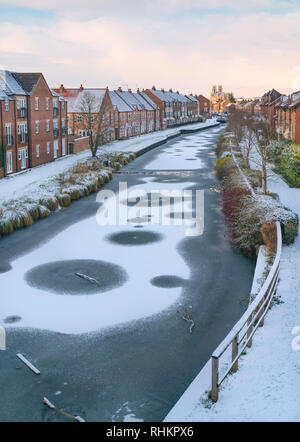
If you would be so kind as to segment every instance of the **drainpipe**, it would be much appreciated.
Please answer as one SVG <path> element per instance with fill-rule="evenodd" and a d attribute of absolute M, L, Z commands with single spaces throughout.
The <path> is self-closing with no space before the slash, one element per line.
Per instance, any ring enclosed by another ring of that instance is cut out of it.
<path fill-rule="evenodd" d="M 16 168 L 16 172 L 18 172 L 18 148 L 17 131 L 17 127 L 16 110 L 16 96 L 14 99 L 14 114 L 15 132 L 15 143 L 16 157 L 15 162 Z"/>
<path fill-rule="evenodd" d="M 4 145 L 4 130 L 3 119 L 3 115 L 2 102 L 0 102 L 0 111 L 1 129 L 1 141 L 2 153 L 1 151 L 3 162 L 3 175 L 5 178 L 6 174 L 6 145 Z"/>
<path fill-rule="evenodd" d="M 28 96 L 26 97 L 27 111 L 27 136 L 28 156 L 28 168 L 31 168 L 32 166 L 32 147 L 31 142 L 32 144 L 31 129 L 31 116 L 30 101 L 30 97 Z"/>

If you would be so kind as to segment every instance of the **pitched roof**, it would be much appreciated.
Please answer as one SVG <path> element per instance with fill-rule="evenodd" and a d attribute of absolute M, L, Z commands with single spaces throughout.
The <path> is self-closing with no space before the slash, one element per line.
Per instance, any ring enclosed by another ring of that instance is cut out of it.
<path fill-rule="evenodd" d="M 68 106 L 68 112 L 73 113 L 78 113 L 83 112 L 84 108 L 84 102 L 85 98 L 89 95 L 93 97 L 93 100 L 91 112 L 94 113 L 98 113 L 104 97 L 106 92 L 106 88 L 100 89 L 93 89 L 86 88 L 82 90 L 78 89 L 78 93 L 76 94 L 73 93 L 70 97 L 67 98 Z M 64 98 L 66 98 L 65 95 L 64 93 Z"/>
<path fill-rule="evenodd" d="M 116 111 L 116 109 L 120 112 L 131 112 L 133 111 L 132 107 L 127 104 L 116 92 L 117 91 L 109 91 L 109 95 L 113 106 Z"/>
<path fill-rule="evenodd" d="M 0 91 L 4 92 L 8 95 L 28 95 L 28 93 L 26 92 L 15 78 L 12 73 L 12 72 L 5 70 L 0 70 Z"/>
<path fill-rule="evenodd" d="M 198 102 L 198 100 L 193 96 L 188 94 L 188 95 L 185 96 L 190 100 L 194 102 Z"/>
<path fill-rule="evenodd" d="M 153 110 L 157 109 L 157 106 L 150 98 L 145 92 L 138 92 L 137 94 L 136 92 L 137 99 L 139 99 L 144 106 L 146 110 Z"/>
<path fill-rule="evenodd" d="M 126 102 L 128 106 L 130 106 L 134 111 L 137 107 L 138 110 L 142 110 L 143 108 L 143 106 L 140 101 L 136 98 L 135 94 L 129 91 L 115 91 L 116 94 Z"/>
<path fill-rule="evenodd" d="M 169 103 L 174 101 L 173 97 L 171 96 L 169 92 L 153 89 L 148 89 L 149 91 L 159 99 L 164 102 L 168 102 Z"/>
<path fill-rule="evenodd" d="M 37 83 L 39 79 L 42 75 L 42 73 L 21 73 L 11 72 L 14 77 L 22 87 L 24 90 L 30 94 Z"/>
<path fill-rule="evenodd" d="M 52 89 L 50 89 L 50 93 L 51 91 L 52 96 L 60 98 L 59 99 L 59 101 L 62 101 L 67 102 L 67 100 L 59 94 Z"/>

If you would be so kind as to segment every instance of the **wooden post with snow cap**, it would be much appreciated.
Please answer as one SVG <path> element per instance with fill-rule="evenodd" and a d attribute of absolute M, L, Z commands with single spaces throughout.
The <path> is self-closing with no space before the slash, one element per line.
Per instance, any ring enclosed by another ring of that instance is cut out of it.
<path fill-rule="evenodd" d="M 219 384 L 218 386 L 219 378 L 219 361 L 218 357 L 212 356 L 211 360 L 212 362 L 212 382 L 211 399 L 213 402 L 217 402 L 218 400 L 218 394 Z"/>
<path fill-rule="evenodd" d="M 237 333 L 232 341 L 232 363 L 236 359 L 236 360 L 232 367 L 232 372 L 236 372 L 238 369 L 238 359 L 237 359 L 239 348 L 239 344 L 238 342 L 239 336 Z"/>

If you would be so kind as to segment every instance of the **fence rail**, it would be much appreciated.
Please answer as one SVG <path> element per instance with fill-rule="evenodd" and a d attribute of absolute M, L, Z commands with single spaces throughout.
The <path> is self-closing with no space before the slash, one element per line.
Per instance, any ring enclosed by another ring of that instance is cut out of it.
<path fill-rule="evenodd" d="M 277 237 L 277 250 L 273 265 L 260 291 L 245 313 L 222 342 L 217 348 L 212 355 L 211 361 L 212 365 L 212 388 L 211 397 L 213 402 L 217 402 L 220 386 L 230 372 L 236 372 L 238 369 L 238 362 L 246 347 L 251 347 L 253 336 L 258 328 L 264 325 L 264 318 L 271 306 L 272 301 L 278 285 L 281 254 L 282 248 L 282 236 L 280 223 L 276 221 Z M 231 360 L 224 373 L 220 374 L 220 359 L 229 348 L 231 344 Z"/>

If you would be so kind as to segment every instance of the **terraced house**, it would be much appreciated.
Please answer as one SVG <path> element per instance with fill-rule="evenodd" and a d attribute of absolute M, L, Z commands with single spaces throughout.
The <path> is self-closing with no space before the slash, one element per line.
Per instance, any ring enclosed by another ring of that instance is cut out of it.
<path fill-rule="evenodd" d="M 160 110 L 160 123 L 162 129 L 190 122 L 199 121 L 201 118 L 198 104 L 192 96 L 186 96 L 178 92 L 173 92 L 173 90 L 165 91 L 164 89 L 158 90 L 153 85 L 152 89 L 146 89 L 145 92 L 150 99 L 157 105 Z"/>
<path fill-rule="evenodd" d="M 18 73 L 0 70 L 0 144 L 1 150 L 0 174 L 4 176 L 46 163 L 67 154 L 67 134 L 66 130 L 67 104 L 63 98 L 50 89 L 42 73 Z"/>
<path fill-rule="evenodd" d="M 88 138 L 90 135 L 95 136 L 99 129 L 101 134 L 101 144 L 124 138 L 135 136 L 151 132 L 160 129 L 160 111 L 156 104 L 143 92 L 123 91 L 121 87 L 118 90 L 110 91 L 106 88 L 85 88 L 81 85 L 79 89 L 69 89 L 61 85 L 56 91 L 68 101 L 68 128 L 72 143 L 78 144 L 81 143 L 82 149 L 88 148 L 89 141 Z M 86 138 L 85 143 L 77 137 Z M 101 124 L 99 127 L 99 118 L 101 118 Z"/>
<path fill-rule="evenodd" d="M 286 139 L 300 144 L 300 91 L 287 96 L 282 95 L 275 106 L 275 129 L 279 139 Z"/>

